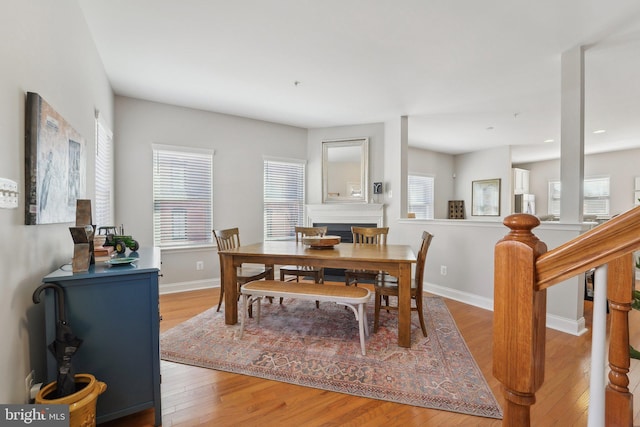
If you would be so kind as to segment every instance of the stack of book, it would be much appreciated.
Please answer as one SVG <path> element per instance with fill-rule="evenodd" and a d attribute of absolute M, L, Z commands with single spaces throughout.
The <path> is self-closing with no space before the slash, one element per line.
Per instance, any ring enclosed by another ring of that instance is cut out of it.
<path fill-rule="evenodd" d="M 114 251 L 114 247 L 112 246 L 97 246 L 99 247 L 94 247 L 94 254 L 95 260 L 96 262 L 101 261 L 105 261 L 111 259 L 112 255 Z"/>

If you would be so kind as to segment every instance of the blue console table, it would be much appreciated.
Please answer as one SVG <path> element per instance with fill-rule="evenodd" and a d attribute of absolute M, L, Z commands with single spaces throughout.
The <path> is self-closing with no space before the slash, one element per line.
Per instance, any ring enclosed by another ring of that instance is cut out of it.
<path fill-rule="evenodd" d="M 83 342 L 71 360 L 76 373 L 89 373 L 107 384 L 107 389 L 97 400 L 97 424 L 150 408 L 155 408 L 155 426 L 161 425 L 160 369 L 159 346 L 159 304 L 158 279 L 160 268 L 160 250 L 156 248 L 142 248 L 125 256 L 138 258 L 131 264 L 112 266 L 100 261 L 90 267 L 88 272 L 71 273 L 71 265 L 64 266 L 46 276 L 42 282 L 57 284 L 64 288 L 67 319 L 72 330 Z M 46 345 L 55 340 L 56 318 L 56 306 L 54 292 L 47 288 L 45 298 Z M 47 383 L 56 380 L 57 366 L 54 356 L 47 350 Z"/>

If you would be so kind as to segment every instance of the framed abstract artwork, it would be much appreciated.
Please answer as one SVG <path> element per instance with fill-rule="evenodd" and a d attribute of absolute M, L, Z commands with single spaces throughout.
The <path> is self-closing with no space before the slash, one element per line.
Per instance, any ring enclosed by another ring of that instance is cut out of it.
<path fill-rule="evenodd" d="M 25 223 L 28 225 L 75 222 L 76 200 L 84 198 L 86 187 L 86 145 L 83 137 L 37 93 L 28 92 L 26 100 L 25 121 Z"/>
<path fill-rule="evenodd" d="M 500 216 L 500 193 L 501 179 L 489 179 L 487 180 L 472 181 L 472 216 Z"/>

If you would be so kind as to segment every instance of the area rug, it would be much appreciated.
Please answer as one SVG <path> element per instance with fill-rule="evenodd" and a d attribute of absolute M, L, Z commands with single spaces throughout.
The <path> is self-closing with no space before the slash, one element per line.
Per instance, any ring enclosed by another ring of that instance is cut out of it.
<path fill-rule="evenodd" d="M 322 302 L 318 310 L 313 301 L 285 299 L 283 304 L 263 302 L 260 325 L 255 318 L 248 319 L 243 338 L 239 339 L 240 325 L 224 325 L 224 312 L 210 309 L 161 334 L 161 359 L 169 361 L 274 380 L 326 390 L 422 407 L 493 418 L 502 418 L 501 408 L 472 356 L 443 300 L 438 297 L 425 297 L 425 315 L 428 337 L 423 337 L 415 312 L 412 321 L 412 348 L 408 349 L 397 347 L 397 318 L 395 313 L 381 312 L 381 326 L 377 333 L 373 333 L 373 302 L 367 305 L 370 333 L 366 341 L 366 356 L 361 355 L 357 323 L 351 311 L 332 303 Z"/>

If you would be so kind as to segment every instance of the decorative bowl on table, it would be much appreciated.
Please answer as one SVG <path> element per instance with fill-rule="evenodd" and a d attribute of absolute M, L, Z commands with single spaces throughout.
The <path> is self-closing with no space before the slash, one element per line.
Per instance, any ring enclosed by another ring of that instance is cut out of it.
<path fill-rule="evenodd" d="M 326 235 L 324 236 L 307 236 L 302 239 L 303 244 L 307 245 L 311 248 L 316 249 L 330 249 L 341 242 L 341 236 L 334 236 Z"/>

